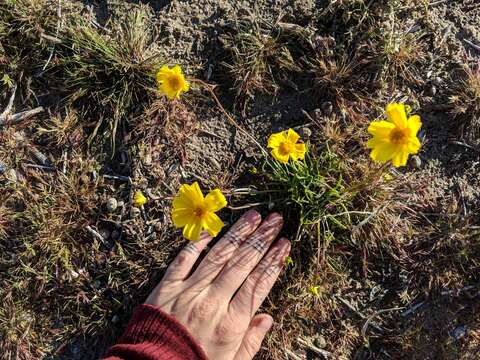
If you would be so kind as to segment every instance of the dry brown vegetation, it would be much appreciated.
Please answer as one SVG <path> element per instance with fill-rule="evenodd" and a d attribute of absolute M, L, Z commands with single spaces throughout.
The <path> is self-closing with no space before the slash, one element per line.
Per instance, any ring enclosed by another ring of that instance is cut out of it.
<path fill-rule="evenodd" d="M 251 11 L 219 6 L 200 9 L 191 2 L 174 2 L 164 7 L 153 1 L 144 5 L 107 1 L 107 9 L 77 1 L 7 0 L 0 3 L 0 114 L 13 100 L 11 114 L 42 106 L 42 113 L 18 122 L 0 121 L 0 300 L 0 359 L 94 359 L 117 337 L 135 305 L 143 301 L 183 242 L 169 220 L 170 200 L 182 182 L 200 181 L 206 187 L 220 187 L 228 196 L 231 207 L 220 215 L 229 224 L 245 209 L 259 202 L 261 212 L 280 211 L 288 219 L 283 233 L 293 239 L 292 259 L 264 307 L 276 320 L 274 331 L 268 336 L 258 359 L 475 359 L 480 345 L 479 297 L 480 291 L 480 186 L 478 162 L 480 102 L 479 52 L 458 38 L 478 34 L 469 26 L 480 18 L 480 9 L 474 1 L 465 0 L 451 6 L 442 2 L 386 0 L 378 1 L 276 1 L 249 5 Z M 382 117 L 385 104 L 393 101 L 407 102 L 423 118 L 422 151 L 404 170 L 372 163 L 365 148 L 368 122 Z M 230 125 L 227 113 L 263 145 L 269 133 L 294 126 L 309 143 L 310 154 L 304 165 L 282 167 L 263 156 L 242 132 Z M 154 73 L 162 63 L 182 63 L 192 76 L 216 83 L 215 92 L 226 109 L 220 109 L 201 81 L 191 79 L 193 89 L 178 101 L 170 102 L 156 94 Z M 150 200 L 143 210 L 131 206 L 132 194 L 140 188 Z"/>

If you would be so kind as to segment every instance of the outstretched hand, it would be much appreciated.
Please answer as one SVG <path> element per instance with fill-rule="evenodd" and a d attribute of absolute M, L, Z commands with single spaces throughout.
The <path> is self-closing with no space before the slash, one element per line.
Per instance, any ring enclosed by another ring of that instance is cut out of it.
<path fill-rule="evenodd" d="M 290 242 L 283 237 L 274 243 L 283 225 L 283 218 L 277 213 L 269 214 L 263 222 L 259 213 L 252 210 L 244 214 L 216 244 L 208 253 L 192 274 L 192 269 L 201 252 L 213 238 L 204 232 L 199 241 L 190 243 L 183 249 L 169 267 L 164 277 L 145 302 L 158 307 L 174 317 L 186 327 L 203 348 L 209 358 L 213 360 L 250 360 L 260 349 L 262 341 L 274 321 L 268 314 L 255 314 L 273 286 L 281 271 L 286 257 L 290 250 Z"/>

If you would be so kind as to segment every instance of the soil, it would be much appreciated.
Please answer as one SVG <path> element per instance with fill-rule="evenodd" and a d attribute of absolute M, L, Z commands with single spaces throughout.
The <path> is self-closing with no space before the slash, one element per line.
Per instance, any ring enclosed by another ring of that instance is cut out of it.
<path fill-rule="evenodd" d="M 405 172 L 405 176 L 416 178 L 418 183 L 429 183 L 429 189 L 411 190 L 409 207 L 421 202 L 433 204 L 432 214 L 426 216 L 428 221 L 435 221 L 435 215 L 461 212 L 473 214 L 480 206 L 480 151 L 458 135 L 458 127 L 444 106 L 448 99 L 449 79 L 458 64 L 480 62 L 480 52 L 466 43 L 464 39 L 480 45 L 480 7 L 476 0 L 450 1 L 433 1 L 430 6 L 421 1 L 405 1 L 398 5 L 410 8 L 402 16 L 403 28 L 415 27 L 428 38 L 427 61 L 418 76 L 425 82 L 422 88 L 405 89 L 406 102 L 421 110 L 423 147 L 419 155 L 421 163 L 417 168 L 409 167 Z M 226 23 L 239 18 L 250 17 L 296 23 L 302 26 L 312 25 L 321 0 L 261 0 L 257 1 L 209 0 L 141 1 L 150 6 L 155 14 L 155 24 L 162 34 L 157 43 L 171 63 L 185 64 L 187 73 L 214 83 L 223 81 L 218 75 L 223 59 L 219 38 Z M 212 107 L 206 107 L 193 114 L 196 123 L 195 129 L 185 141 L 185 152 L 182 161 L 165 164 L 163 178 L 154 191 L 171 193 L 183 181 L 200 180 L 204 185 L 216 184 L 228 189 L 245 186 L 243 176 L 247 169 L 257 165 L 260 154 L 254 144 L 234 127 L 220 110 L 212 102 Z M 451 298 L 429 299 L 409 321 L 422 323 L 421 332 L 412 346 L 410 359 L 454 359 L 437 350 L 439 338 L 446 337 L 455 349 L 462 348 L 456 359 L 474 359 L 479 350 L 480 328 L 478 322 L 473 322 L 467 316 L 478 309 L 479 294 L 460 294 Z M 323 99 L 313 99 L 288 89 L 280 92 L 276 97 L 256 96 L 250 100 L 244 114 L 236 114 L 237 121 L 261 143 L 265 143 L 268 135 L 281 129 L 309 127 L 310 121 L 301 110 L 311 113 L 322 107 Z M 65 359 L 80 360 L 97 358 L 114 339 L 95 336 L 74 338 L 49 359 Z M 124 11 L 139 1 L 106 0 L 90 1 L 84 0 L 83 4 L 91 7 L 99 23 L 104 23 L 109 15 Z M 374 351 L 357 352 L 355 359 L 404 359 L 402 352 L 387 348 L 385 341 Z M 222 83 L 220 97 L 223 104 L 233 104 L 234 100 L 227 84 Z M 319 359 L 323 357 L 301 350 L 297 345 L 294 350 L 303 359 Z M 126 324 L 123 320 L 114 324 L 117 335 Z M 143 172 L 147 184 L 158 181 Z M 429 7 L 427 19 L 418 8 Z M 269 359 L 269 354 L 264 350 L 258 358 Z M 161 154 L 153 154 L 152 162 L 159 161 Z M 277 327 L 277 338 L 282 338 L 282 329 Z M 461 209 L 455 207 L 460 198 Z M 464 328 L 468 335 L 451 335 L 463 333 Z M 458 284 L 452 284 L 452 288 L 459 288 Z M 230 222 L 237 216 L 232 214 Z M 370 6 L 377 6 L 374 0 Z M 469 279 L 463 279 L 467 286 Z"/>

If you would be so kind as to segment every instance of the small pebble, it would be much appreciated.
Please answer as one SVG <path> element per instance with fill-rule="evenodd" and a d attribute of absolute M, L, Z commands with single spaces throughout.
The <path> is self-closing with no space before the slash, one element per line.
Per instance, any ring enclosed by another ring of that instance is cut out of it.
<path fill-rule="evenodd" d="M 120 231 L 116 230 L 113 230 L 111 234 L 111 236 L 112 240 L 116 241 L 117 240 L 120 238 L 120 233 L 121 235 Z"/>
<path fill-rule="evenodd" d="M 311 137 L 312 133 L 311 129 L 310 129 L 307 127 L 301 127 L 303 128 L 299 129 L 299 135 L 304 139 L 309 139 Z"/>
<path fill-rule="evenodd" d="M 15 169 L 11 169 L 7 171 L 5 175 L 8 180 L 12 182 L 16 183 L 18 179 L 17 176 L 16 170 Z"/>
<path fill-rule="evenodd" d="M 437 76 L 437 78 L 436 76 L 433 80 L 433 83 L 437 86 L 441 85 L 442 84 L 442 80 L 441 78 Z"/>
<path fill-rule="evenodd" d="M 5 164 L 1 163 L 0 164 L 0 175 L 4 174 L 6 172 L 8 168 Z"/>
<path fill-rule="evenodd" d="M 152 156 L 150 154 L 146 154 L 143 160 L 143 162 L 146 166 L 150 166 L 152 163 Z"/>
<path fill-rule="evenodd" d="M 319 119 L 322 117 L 322 110 L 319 108 L 315 109 L 314 109 L 312 113 L 314 118 Z"/>
<path fill-rule="evenodd" d="M 315 346 L 321 349 L 325 348 L 327 344 L 326 340 L 325 340 L 324 336 L 320 335 L 316 335 L 314 338 L 313 342 Z"/>
<path fill-rule="evenodd" d="M 330 102 L 325 102 L 321 104 L 321 108 L 323 113 L 327 116 L 331 115 L 333 111 L 333 104 Z"/>
<path fill-rule="evenodd" d="M 131 210 L 131 216 L 132 218 L 136 218 L 140 216 L 141 215 L 141 211 L 140 208 L 134 207 L 132 207 Z"/>
<path fill-rule="evenodd" d="M 427 96 L 431 96 L 432 97 L 436 95 L 437 91 L 437 89 L 435 85 L 432 85 L 428 87 L 426 93 Z"/>
<path fill-rule="evenodd" d="M 119 322 L 119 318 L 118 315 L 114 315 L 112 318 L 112 320 L 111 320 L 113 324 L 115 324 Z"/>
<path fill-rule="evenodd" d="M 452 332 L 452 337 L 456 340 L 458 340 L 465 336 L 467 332 L 467 327 L 464 325 L 459 325 L 461 326 L 457 326 Z"/>
<path fill-rule="evenodd" d="M 107 206 L 106 204 L 107 209 L 109 212 L 113 212 L 117 209 L 118 205 L 118 203 L 116 199 L 112 197 L 107 200 Z"/>
<path fill-rule="evenodd" d="M 420 169 L 422 162 L 419 156 L 417 155 L 413 155 L 411 158 L 411 163 L 412 167 L 416 169 Z"/>

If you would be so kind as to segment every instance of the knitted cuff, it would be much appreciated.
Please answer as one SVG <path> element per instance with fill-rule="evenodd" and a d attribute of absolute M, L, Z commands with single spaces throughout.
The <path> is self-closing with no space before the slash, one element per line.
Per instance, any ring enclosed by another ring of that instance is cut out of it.
<path fill-rule="evenodd" d="M 151 305 L 143 304 L 136 308 L 127 328 L 117 344 L 108 350 L 107 357 L 118 357 L 122 359 L 137 359 L 160 360 L 166 359 L 179 360 L 208 360 L 204 352 L 200 346 L 190 334 L 186 328 L 173 317 L 158 308 Z"/>

